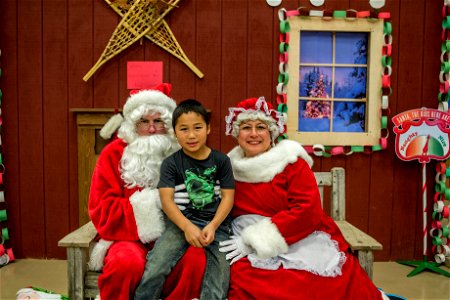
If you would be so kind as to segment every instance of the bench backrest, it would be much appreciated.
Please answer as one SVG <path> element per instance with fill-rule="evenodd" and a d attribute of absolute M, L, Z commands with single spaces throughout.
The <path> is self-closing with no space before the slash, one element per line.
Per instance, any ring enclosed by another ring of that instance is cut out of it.
<path fill-rule="evenodd" d="M 330 215 L 334 220 L 339 221 L 345 220 L 345 169 L 340 167 L 332 168 L 330 172 L 314 172 L 319 189 L 321 197 L 322 202 L 322 206 L 328 206 L 323 202 L 328 200 L 330 201 L 329 205 L 330 209 Z M 326 197 L 324 193 L 327 189 L 328 186 L 330 190 L 330 197 Z"/>

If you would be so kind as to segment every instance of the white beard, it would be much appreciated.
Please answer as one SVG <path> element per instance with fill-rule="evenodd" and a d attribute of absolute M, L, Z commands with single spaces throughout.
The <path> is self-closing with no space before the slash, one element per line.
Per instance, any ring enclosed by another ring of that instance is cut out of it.
<path fill-rule="evenodd" d="M 160 168 L 162 160 L 180 148 L 176 140 L 167 134 L 162 135 L 158 135 L 140 136 L 126 146 L 123 153 L 120 166 L 121 176 L 128 188 L 140 187 L 143 188 L 156 188 L 159 180 Z"/>

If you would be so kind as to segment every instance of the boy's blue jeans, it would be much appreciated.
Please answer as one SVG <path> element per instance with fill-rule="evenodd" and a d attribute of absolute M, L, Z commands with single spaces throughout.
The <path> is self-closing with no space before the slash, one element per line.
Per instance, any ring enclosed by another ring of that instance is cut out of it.
<path fill-rule="evenodd" d="M 170 221 L 167 221 L 165 230 L 162 235 L 156 242 L 153 249 L 147 255 L 147 261 L 142 279 L 135 293 L 135 300 L 159 299 L 166 277 L 186 251 L 189 246 L 182 231 L 174 224 Z M 219 241 L 228 240 L 231 232 L 231 227 L 226 224 L 221 224 L 215 233 L 215 239 L 209 246 L 204 248 L 206 253 L 206 267 L 201 288 L 200 299 L 210 300 L 214 299 L 226 299 L 229 287 L 230 269 L 229 262 L 226 261 L 225 254 L 219 251 Z M 191 219 L 192 222 L 200 228 L 206 226 L 208 222 L 201 220 Z"/>

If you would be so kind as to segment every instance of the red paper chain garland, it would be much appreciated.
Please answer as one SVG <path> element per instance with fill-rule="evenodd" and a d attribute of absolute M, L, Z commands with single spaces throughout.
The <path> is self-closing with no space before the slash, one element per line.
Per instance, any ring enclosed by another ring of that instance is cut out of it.
<path fill-rule="evenodd" d="M 382 92 L 380 120 L 381 126 L 381 131 L 380 144 L 371 146 L 326 146 L 319 144 L 304 147 L 308 153 L 312 153 L 317 156 L 329 157 L 342 154 L 348 155 L 360 152 L 368 154 L 373 152 L 382 150 L 387 148 L 387 139 L 389 135 L 387 127 L 388 121 L 387 116 L 389 113 L 389 97 L 392 93 L 390 78 L 392 71 L 392 61 L 391 57 L 392 51 L 392 25 L 390 21 L 390 12 L 358 11 L 352 9 L 331 11 L 329 10 L 310 10 L 304 7 L 301 7 L 297 9 L 288 11 L 283 8 L 279 10 L 278 15 L 280 22 L 280 33 L 279 38 L 280 42 L 279 49 L 279 74 L 277 88 L 276 86 L 278 111 L 285 113 L 287 112 L 287 96 L 286 94 L 287 84 L 289 80 L 288 69 L 289 32 L 290 28 L 288 19 L 294 17 L 321 17 L 326 20 L 333 18 L 344 18 L 350 21 L 359 18 L 367 18 L 380 19 L 384 20 L 384 43 L 382 49 Z M 284 134 L 278 138 L 283 139 L 287 138 L 287 134 Z"/>
<path fill-rule="evenodd" d="M 450 257 L 450 245 L 449 222 L 450 208 L 447 201 L 450 199 L 450 188 L 446 186 L 447 177 L 450 177 L 450 167 L 447 167 L 443 161 L 436 164 L 436 173 L 435 181 L 436 181 L 433 207 L 431 228 L 429 232 L 433 246 L 431 248 L 434 258 L 437 263 L 441 263 L 445 262 L 446 257 Z"/>
<path fill-rule="evenodd" d="M 3 177 L 5 169 L 3 163 L 3 156 L 0 150 L 0 235 L 1 239 L 0 250 L 0 267 L 1 267 L 15 260 L 12 248 L 9 244 L 9 234 L 7 226 L 7 219 L 6 204 L 4 194 L 4 190 Z M 1 108 L 2 98 L 3 94 L 0 88 L 0 131 L 1 133 L 2 125 Z M 0 149 L 3 149 L 1 139 L 1 134 L 0 137 Z M 0 78 L 2 75 L 2 70 L 0 66 Z M 0 51 L 0 57 L 1 55 L 1 49 Z"/>
<path fill-rule="evenodd" d="M 449 227 L 450 223 L 449 212 L 450 189 L 447 185 L 447 178 L 450 177 L 450 168 L 447 168 L 445 162 L 439 162 L 436 167 L 435 190 L 431 227 L 429 234 L 431 238 L 432 244 L 431 250 L 437 263 L 444 263 L 446 258 L 450 257 L 450 248 Z M 440 62 L 441 60 L 441 67 L 439 75 L 440 83 L 438 97 L 438 110 L 448 112 L 448 101 L 450 98 L 449 90 L 450 68 L 450 6 L 449 8 L 450 1 L 444 0 L 442 11 L 442 25 L 441 42 L 442 40 Z"/>

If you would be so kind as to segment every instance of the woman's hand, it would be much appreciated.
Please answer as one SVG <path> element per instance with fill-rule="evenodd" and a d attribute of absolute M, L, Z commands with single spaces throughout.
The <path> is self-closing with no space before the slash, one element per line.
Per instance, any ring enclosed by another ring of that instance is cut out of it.
<path fill-rule="evenodd" d="M 230 240 L 223 241 L 219 242 L 219 247 L 220 245 L 219 251 L 224 253 L 228 253 L 226 255 L 226 259 L 229 260 L 231 259 L 230 266 L 238 260 L 244 257 L 253 252 L 254 252 L 252 248 L 244 243 L 240 237 L 232 236 Z"/>

